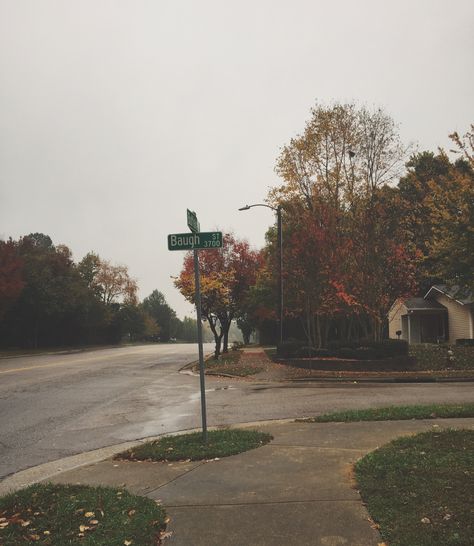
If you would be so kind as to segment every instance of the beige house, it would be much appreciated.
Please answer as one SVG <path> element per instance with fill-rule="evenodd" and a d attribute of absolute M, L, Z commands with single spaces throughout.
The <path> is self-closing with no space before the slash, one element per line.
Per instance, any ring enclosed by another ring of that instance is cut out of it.
<path fill-rule="evenodd" d="M 388 314 L 389 326 L 389 337 L 393 339 L 399 338 L 406 340 L 411 344 L 416 343 L 433 343 L 445 341 L 451 343 L 455 343 L 457 339 L 474 339 L 474 298 L 472 292 L 460 288 L 456 286 L 434 285 L 423 298 L 411 298 L 404 300 L 397 300 L 392 306 Z"/>

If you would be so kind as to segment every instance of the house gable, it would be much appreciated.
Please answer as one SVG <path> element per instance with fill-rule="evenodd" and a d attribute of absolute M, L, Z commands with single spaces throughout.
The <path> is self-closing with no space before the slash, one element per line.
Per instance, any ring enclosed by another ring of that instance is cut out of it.
<path fill-rule="evenodd" d="M 425 297 L 426 298 L 444 305 L 448 311 L 448 342 L 455 343 L 457 339 L 474 339 L 474 307 L 472 301 L 472 297 L 469 292 L 461 292 L 455 287 L 448 289 L 443 285 L 434 285 L 428 292 Z"/>

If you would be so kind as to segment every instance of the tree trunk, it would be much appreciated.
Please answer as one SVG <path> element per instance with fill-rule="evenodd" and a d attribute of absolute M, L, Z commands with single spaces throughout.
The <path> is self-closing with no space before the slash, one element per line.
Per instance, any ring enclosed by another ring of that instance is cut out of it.
<path fill-rule="evenodd" d="M 223 353 L 228 353 L 228 340 L 229 332 L 232 320 L 232 315 L 230 318 L 227 316 L 221 316 L 223 317 L 219 317 L 219 319 L 221 326 L 221 331 L 223 335 Z"/>
<path fill-rule="evenodd" d="M 382 336 L 382 325 L 380 321 L 376 318 L 374 316 L 373 321 L 373 336 L 375 341 L 380 341 Z"/>
<path fill-rule="evenodd" d="M 214 358 L 217 360 L 221 353 L 221 343 L 223 335 L 222 325 L 218 334 L 217 330 L 217 317 L 209 316 L 204 317 L 207 319 L 211 330 L 214 336 L 215 344 Z"/>
<path fill-rule="evenodd" d="M 308 299 L 306 299 L 305 311 L 306 317 L 306 327 L 305 331 L 308 343 L 308 347 L 313 345 L 313 340 L 311 324 L 311 319 L 310 304 Z"/>
<path fill-rule="evenodd" d="M 367 317 L 365 316 L 361 316 L 359 320 L 363 336 L 362 334 L 363 339 L 364 338 L 368 338 L 369 336 L 369 330 L 367 324 Z"/>
<path fill-rule="evenodd" d="M 326 316 L 323 333 L 322 346 L 323 347 L 327 347 L 328 345 L 328 340 L 329 332 L 331 324 L 331 318 Z"/>
<path fill-rule="evenodd" d="M 223 353 L 228 353 L 228 330 L 223 332 Z"/>
<path fill-rule="evenodd" d="M 320 318 L 319 314 L 316 314 L 316 332 L 317 348 L 321 348 L 322 346 L 322 340 L 321 327 Z"/>
<path fill-rule="evenodd" d="M 353 318 L 352 314 L 349 318 L 348 323 L 346 337 L 347 340 L 350 341 L 352 337 Z"/>
<path fill-rule="evenodd" d="M 33 333 L 33 348 L 36 349 L 38 348 L 39 330 L 39 319 L 37 318 L 35 318 Z"/>

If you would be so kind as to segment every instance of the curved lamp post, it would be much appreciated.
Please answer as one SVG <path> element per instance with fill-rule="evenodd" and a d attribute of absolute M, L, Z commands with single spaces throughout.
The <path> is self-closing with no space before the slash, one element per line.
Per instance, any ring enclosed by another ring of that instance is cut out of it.
<path fill-rule="evenodd" d="M 283 290 L 282 267 L 283 262 L 282 245 L 282 225 L 281 206 L 274 207 L 266 204 L 255 204 L 251 205 L 247 205 L 238 209 L 240 211 L 248 210 L 254 207 L 263 207 L 271 209 L 277 213 L 277 229 L 278 251 L 279 271 L 278 294 L 278 306 L 279 338 L 279 342 L 282 343 L 283 339 Z"/>

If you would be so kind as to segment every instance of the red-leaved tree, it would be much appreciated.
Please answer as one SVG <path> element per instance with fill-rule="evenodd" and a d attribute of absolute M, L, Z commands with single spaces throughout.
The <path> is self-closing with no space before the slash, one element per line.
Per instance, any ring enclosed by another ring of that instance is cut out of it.
<path fill-rule="evenodd" d="M 219 358 L 222 344 L 224 353 L 228 351 L 228 332 L 233 319 L 238 318 L 249 289 L 255 282 L 256 274 L 261 258 L 260 252 L 252 250 L 247 241 L 238 240 L 231 234 L 225 234 L 223 238 L 223 245 L 221 249 L 199 250 L 199 261 L 201 277 L 201 292 L 202 316 L 208 322 L 215 339 L 215 357 Z M 192 251 L 185 256 L 181 273 L 175 281 L 175 285 L 187 300 L 195 305 L 194 259 Z"/>

